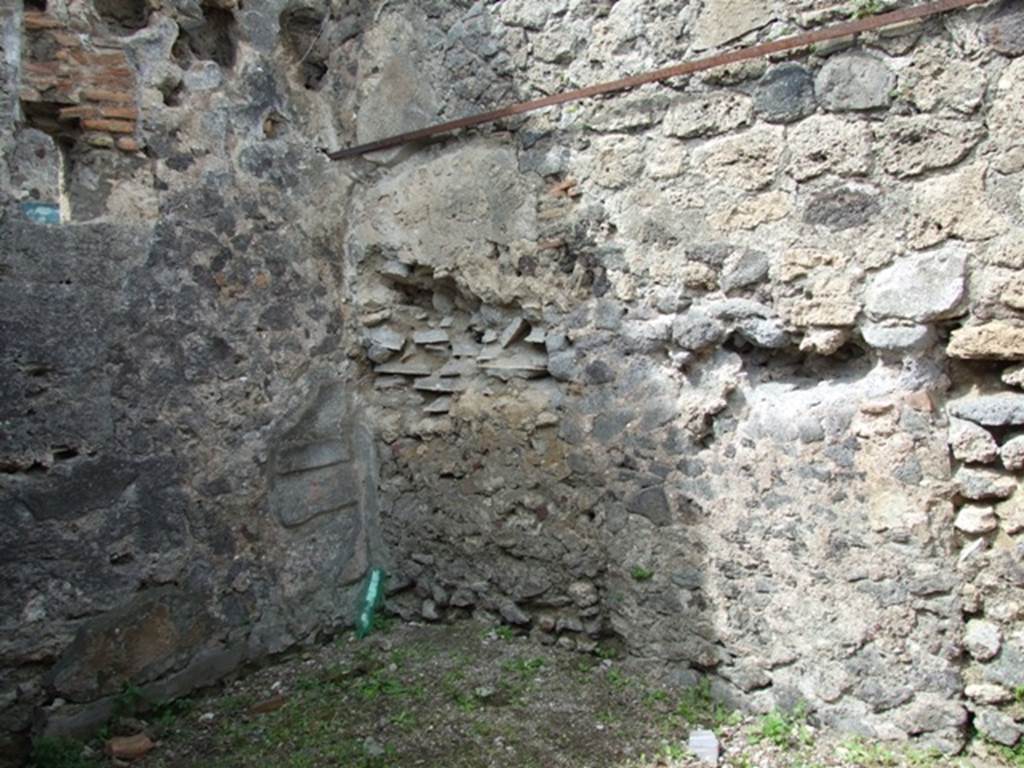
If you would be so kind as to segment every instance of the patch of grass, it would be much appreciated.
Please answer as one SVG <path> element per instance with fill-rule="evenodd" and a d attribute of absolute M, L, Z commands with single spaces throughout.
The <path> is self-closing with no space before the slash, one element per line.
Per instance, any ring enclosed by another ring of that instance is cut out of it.
<path fill-rule="evenodd" d="M 513 641 L 515 637 L 515 633 L 513 629 L 505 625 L 499 625 L 492 630 L 494 635 L 505 642 L 509 642 Z"/>
<path fill-rule="evenodd" d="M 737 722 L 740 714 L 734 711 L 714 696 L 711 690 L 710 680 L 703 678 L 695 685 L 683 690 L 679 696 L 676 706 L 672 713 L 675 718 L 680 719 L 690 726 L 704 726 L 712 729 Z"/>
<path fill-rule="evenodd" d="M 465 676 L 463 669 L 452 669 L 445 673 L 441 681 L 441 687 L 450 701 L 452 701 L 459 710 L 467 713 L 475 711 L 479 705 L 475 697 L 472 693 L 462 689 L 461 684 Z"/>
<path fill-rule="evenodd" d="M 1015 768 L 1024 768 L 1024 740 L 1023 740 L 1013 747 L 1009 747 L 1001 745 L 992 745 L 999 756 L 1006 764 Z"/>
<path fill-rule="evenodd" d="M 599 659 L 606 660 L 617 660 L 621 655 L 618 649 L 613 646 L 599 643 L 593 652 Z"/>
<path fill-rule="evenodd" d="M 544 667 L 545 663 L 544 659 L 539 657 L 531 658 L 518 658 L 505 662 L 502 666 L 503 670 L 508 673 L 517 675 L 521 678 L 532 678 L 538 671 Z"/>
<path fill-rule="evenodd" d="M 417 719 L 416 715 L 408 710 L 402 710 L 391 718 L 391 724 L 402 730 L 407 730 L 416 727 L 417 723 Z"/>
<path fill-rule="evenodd" d="M 840 748 L 845 759 L 863 768 L 871 768 L 897 765 L 898 757 L 895 752 L 878 743 L 869 743 L 857 738 L 852 738 L 843 743 Z"/>
<path fill-rule="evenodd" d="M 186 716 L 194 710 L 194 702 L 187 699 L 178 699 L 155 706 L 147 715 L 147 719 L 163 730 L 168 730 L 174 727 L 182 717 Z"/>
<path fill-rule="evenodd" d="M 360 695 L 367 700 L 373 700 L 382 696 L 397 697 L 409 695 L 412 690 L 406 686 L 398 679 L 381 670 L 367 676 L 360 684 L 357 689 Z"/>
<path fill-rule="evenodd" d="M 139 686 L 127 682 L 114 699 L 112 706 L 112 718 L 116 720 L 123 717 L 133 717 L 151 705 Z"/>
<path fill-rule="evenodd" d="M 613 726 L 619 722 L 619 718 L 616 713 L 609 709 L 606 709 L 599 712 L 596 717 L 599 723 L 608 726 Z"/>
<path fill-rule="evenodd" d="M 944 756 L 937 748 L 931 748 L 922 750 L 913 748 L 907 748 L 904 752 L 903 756 L 907 764 L 915 768 L 929 768 L 938 765 L 944 761 Z"/>
<path fill-rule="evenodd" d="M 612 688 L 620 690 L 626 688 L 633 682 L 631 678 L 625 675 L 619 670 L 615 668 L 610 668 L 606 674 L 606 679 L 608 683 Z"/>
<path fill-rule="evenodd" d="M 670 696 L 667 691 L 658 689 L 656 690 L 649 691 L 644 695 L 643 702 L 647 708 L 655 709 L 669 701 Z"/>
<path fill-rule="evenodd" d="M 77 740 L 65 737 L 43 737 L 33 741 L 30 760 L 30 767 L 35 768 L 99 768 L 99 762 L 84 755 L 84 745 Z"/>
<path fill-rule="evenodd" d="M 812 744 L 813 738 L 806 722 L 806 706 L 799 705 L 791 711 L 774 710 L 762 716 L 748 734 L 751 743 L 757 744 L 767 741 L 782 749 L 790 749 L 802 746 L 808 746 Z"/>
<path fill-rule="evenodd" d="M 252 703 L 251 697 L 245 695 L 228 695 L 221 698 L 219 702 L 219 708 L 222 714 L 227 715 L 239 714 L 247 709 Z"/>
<path fill-rule="evenodd" d="M 666 761 L 675 761 L 683 759 L 689 755 L 689 751 L 687 747 L 680 744 L 665 741 L 667 742 L 662 742 L 661 757 Z"/>
<path fill-rule="evenodd" d="M 630 574 L 633 579 L 638 582 L 643 582 L 651 580 L 654 576 L 654 572 L 640 565 L 636 565 L 631 569 Z"/>
<path fill-rule="evenodd" d="M 394 616 L 378 615 L 374 617 L 373 626 L 373 630 L 384 635 L 390 634 L 394 629 L 397 623 L 397 622 Z"/>

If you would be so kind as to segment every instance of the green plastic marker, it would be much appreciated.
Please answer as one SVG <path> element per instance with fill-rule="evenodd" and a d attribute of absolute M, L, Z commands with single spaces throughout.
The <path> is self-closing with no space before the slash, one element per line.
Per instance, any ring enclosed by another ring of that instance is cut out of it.
<path fill-rule="evenodd" d="M 383 570 L 375 568 L 369 574 L 360 604 L 361 608 L 357 617 L 356 624 L 357 638 L 365 638 L 372 630 L 375 612 L 382 599 L 385 576 Z"/>

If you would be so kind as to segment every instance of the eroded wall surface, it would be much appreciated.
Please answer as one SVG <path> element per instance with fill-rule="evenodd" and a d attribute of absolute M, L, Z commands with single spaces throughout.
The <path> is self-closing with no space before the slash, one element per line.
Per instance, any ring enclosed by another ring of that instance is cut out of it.
<path fill-rule="evenodd" d="M 1019 414 L 1021 223 L 1021 10 L 1003 4 L 522 118 L 474 135 L 371 157 L 352 203 L 345 282 L 356 314 L 352 341 L 369 374 L 363 381 L 381 441 L 381 518 L 400 592 L 393 599 L 407 617 L 436 621 L 477 611 L 526 628 L 540 641 L 586 650 L 616 642 L 683 682 L 710 673 L 720 695 L 760 710 L 806 702 L 823 722 L 851 731 L 959 748 L 970 718 L 984 734 L 1008 744 L 1020 735 L 1021 589 Z M 498 105 L 510 86 L 523 99 L 662 66 L 722 45 L 768 39 L 846 17 L 849 10 L 793 3 L 503 2 L 431 14 L 389 5 L 376 19 L 377 30 L 414 29 L 423 72 L 446 72 L 443 80 L 383 68 L 368 79 L 356 113 L 357 135 L 366 140 L 418 125 L 419 116 L 380 115 L 369 105 L 414 88 L 418 112 L 455 117 L 451 100 L 475 93 L 477 107 Z M 400 53 L 404 34 L 368 35 L 368 51 Z"/>
<path fill-rule="evenodd" d="M 1008 2 L 538 114 L 439 142 L 332 164 L 320 151 L 623 75 L 871 11 L 826 3 L 635 0 L 372 3 L 265 0 L 71 3 L 52 0 L 0 15 L 3 179 L 0 497 L 5 590 L 0 600 L 0 722 L 9 734 L 83 729 L 100 722 L 127 681 L 156 697 L 177 695 L 258 659 L 346 626 L 367 567 L 388 567 L 392 606 L 406 617 L 434 621 L 479 613 L 582 652 L 617 644 L 682 684 L 710 674 L 720 696 L 759 710 L 806 702 L 822 722 L 855 732 L 959 748 L 971 724 L 1003 744 L 1021 738 L 1022 602 L 1023 355 L 1024 11 Z"/>
<path fill-rule="evenodd" d="M 2 144 L 5 154 L 0 240 L 0 549 L 0 733 L 0 763 L 18 754 L 12 743 L 31 731 L 82 733 L 103 723 L 126 684 L 136 685 L 153 701 L 181 695 L 242 666 L 349 626 L 376 541 L 375 447 L 355 393 L 344 344 L 348 325 L 341 250 L 350 180 L 320 152 L 325 116 L 308 106 L 318 87 L 338 90 L 349 76 L 341 66 L 311 85 L 299 61 L 308 46 L 281 28 L 293 22 L 282 4 L 116 3 L 51 3 L 5 12 Z"/>

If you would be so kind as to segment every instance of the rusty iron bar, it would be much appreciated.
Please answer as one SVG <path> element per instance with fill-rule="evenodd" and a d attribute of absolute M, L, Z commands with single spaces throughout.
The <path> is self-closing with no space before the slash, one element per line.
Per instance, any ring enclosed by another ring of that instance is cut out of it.
<path fill-rule="evenodd" d="M 929 17 L 983 3 L 989 0 L 939 0 L 934 2 L 840 23 L 820 29 L 703 58 L 636 75 L 575 90 L 566 91 L 431 126 L 327 153 L 331 160 L 344 159 L 442 135 L 458 130 L 495 122 L 502 119 L 560 104 L 632 89 L 644 85 L 785 51 L 807 47 L 816 43 L 858 34 Z"/>

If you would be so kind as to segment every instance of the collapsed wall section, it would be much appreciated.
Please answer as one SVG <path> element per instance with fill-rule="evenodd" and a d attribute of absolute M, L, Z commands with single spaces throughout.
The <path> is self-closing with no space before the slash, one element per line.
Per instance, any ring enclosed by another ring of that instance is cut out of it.
<path fill-rule="evenodd" d="M 357 319 L 350 352 L 364 361 L 363 392 L 380 435 L 382 526 L 397 580 L 394 603 L 406 617 L 434 620 L 477 612 L 529 630 L 537 639 L 587 651 L 615 642 L 682 682 L 710 673 L 721 696 L 763 711 L 807 702 L 821 722 L 882 738 L 918 737 L 947 751 L 960 748 L 970 721 L 991 739 L 1016 743 L 1022 714 L 1011 702 L 1020 629 L 1017 526 L 1010 506 L 973 509 L 967 475 L 952 474 L 948 400 L 971 383 L 1008 394 L 997 362 L 967 376 L 951 363 L 968 339 L 981 338 L 991 361 L 1017 361 L 1021 318 L 1014 302 L 1022 211 L 1017 120 L 1021 11 L 1006 4 L 826 45 L 781 60 L 758 62 L 514 121 L 511 135 L 499 132 L 371 157 L 352 209 L 347 286 Z M 843 8 L 804 12 L 763 3 L 689 5 L 516 2 L 418 20 L 427 42 L 442 24 L 448 32 L 423 66 L 433 72 L 469 39 L 481 59 L 479 93 L 488 90 L 486 62 L 508 60 L 521 98 L 660 66 L 729 41 L 767 39 L 844 16 Z M 1021 495 L 1013 458 L 982 479 L 1008 498 Z M 1011 422 L 995 427 L 985 462 L 1013 449 Z M 374 98 L 385 101 L 408 81 L 382 72 L 374 81 Z M 386 129 L 360 113 L 365 140 L 413 127 L 411 120 Z M 426 113 L 448 114 L 443 96 L 420 91 Z M 379 19 L 382 28 L 405 23 L 392 8 Z"/>

